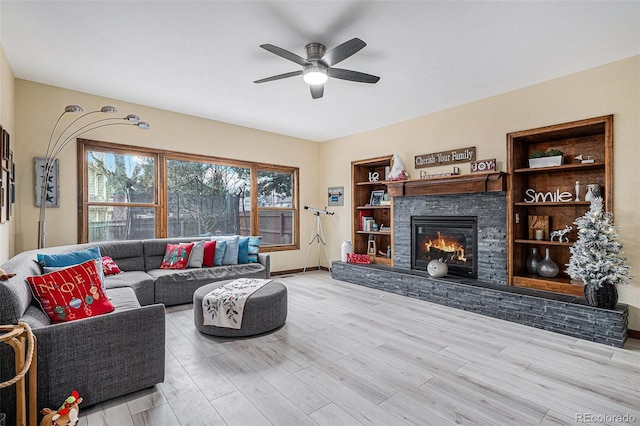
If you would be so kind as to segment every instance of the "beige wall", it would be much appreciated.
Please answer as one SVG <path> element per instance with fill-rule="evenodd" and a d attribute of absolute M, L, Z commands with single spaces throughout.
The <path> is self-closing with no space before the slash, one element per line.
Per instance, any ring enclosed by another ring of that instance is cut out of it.
<path fill-rule="evenodd" d="M 15 128 L 14 116 L 15 104 L 14 76 L 1 45 L 0 46 L 0 125 L 9 132 L 11 145 L 13 152 L 17 156 L 20 149 L 16 139 L 14 130 Z M 7 260 L 14 252 L 14 240 L 12 237 L 15 231 L 15 223 L 16 211 L 14 208 L 12 219 L 0 225 L 0 264 Z"/>
<path fill-rule="evenodd" d="M 619 287 L 620 301 L 631 305 L 630 316 L 631 329 L 640 330 L 640 190 L 640 174 L 638 170 L 638 155 L 640 143 L 640 55 L 628 59 L 536 85 L 368 132 L 324 143 L 321 148 L 321 170 L 327 170 L 321 176 L 320 188 L 345 185 L 345 207 L 335 208 L 336 214 L 325 228 L 331 259 L 339 259 L 341 240 L 351 239 L 350 220 L 350 161 L 397 153 L 402 157 L 412 178 L 418 178 L 419 174 L 413 167 L 414 156 L 442 150 L 476 146 L 478 159 L 496 158 L 499 170 L 506 171 L 506 133 L 548 125 L 614 113 L 614 221 L 619 227 L 620 239 L 635 278 L 630 286 Z M 452 171 L 450 166 L 427 169 L 434 173 Z M 461 168 L 463 173 L 469 173 L 468 164 Z M 415 96 L 429 96 L 417 92 Z"/>
<path fill-rule="evenodd" d="M 255 130 L 105 98 L 17 79 L 16 84 L 16 132 L 15 139 L 20 145 L 20 155 L 16 165 L 18 170 L 18 199 L 14 249 L 18 252 L 37 247 L 37 229 L 39 209 L 34 206 L 34 186 L 33 157 L 45 155 L 47 141 L 56 120 L 67 104 L 79 104 L 87 111 L 99 109 L 102 105 L 113 105 L 124 115 L 134 113 L 151 124 L 151 130 L 145 131 L 126 126 L 114 126 L 96 130 L 82 136 L 90 139 L 228 158 L 300 167 L 300 206 L 318 204 L 319 148 L 318 143 Z M 73 143 L 60 154 L 60 208 L 47 208 L 47 246 L 77 243 L 77 208 L 76 147 Z M 301 213 L 301 251 L 272 253 L 272 268 L 277 271 L 303 267 L 305 261 L 306 245 L 313 223 L 311 215 Z"/>

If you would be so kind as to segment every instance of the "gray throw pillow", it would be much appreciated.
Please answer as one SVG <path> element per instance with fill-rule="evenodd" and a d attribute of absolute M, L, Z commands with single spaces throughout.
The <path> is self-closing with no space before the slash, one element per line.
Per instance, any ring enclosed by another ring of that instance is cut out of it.
<path fill-rule="evenodd" d="M 204 254 L 204 250 L 205 240 L 201 241 L 194 242 L 192 250 L 189 257 L 189 261 L 187 267 L 190 268 L 201 268 L 203 263 Z"/>

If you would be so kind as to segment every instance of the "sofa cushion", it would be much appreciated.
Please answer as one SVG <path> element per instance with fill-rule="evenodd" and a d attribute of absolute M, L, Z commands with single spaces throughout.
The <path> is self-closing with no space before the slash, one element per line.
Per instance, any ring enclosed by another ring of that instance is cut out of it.
<path fill-rule="evenodd" d="M 203 258 L 203 262 L 202 267 L 214 267 L 214 259 L 216 248 L 216 241 L 205 241 L 204 248 Z"/>
<path fill-rule="evenodd" d="M 40 303 L 44 311 L 54 323 L 65 322 L 99 315 L 113 311 L 114 307 L 107 297 L 102 286 L 102 279 L 97 269 L 95 259 L 91 259 L 83 263 L 48 274 L 26 277 Z"/>
<path fill-rule="evenodd" d="M 246 237 L 239 237 L 238 246 L 238 264 L 244 264 L 249 263 L 248 257 L 249 247 L 249 238 L 248 236 Z"/>
<path fill-rule="evenodd" d="M 226 241 L 214 241 L 216 244 L 214 255 L 214 259 L 213 266 L 221 266 L 223 265 L 223 261 L 226 250 L 227 245 Z"/>
<path fill-rule="evenodd" d="M 160 269 L 186 269 L 189 261 L 189 256 L 195 243 L 187 243 L 185 244 L 167 244 L 163 260 L 160 266 Z"/>
<path fill-rule="evenodd" d="M 142 241 L 138 240 L 132 240 L 128 241 L 116 241 L 102 242 L 98 244 L 102 255 L 111 257 L 122 271 L 144 271 L 145 269 L 143 248 Z"/>
<path fill-rule="evenodd" d="M 261 236 L 250 236 L 248 243 L 248 263 L 258 263 L 258 258 L 259 250 L 261 243 Z"/>
<path fill-rule="evenodd" d="M 124 288 L 129 287 L 133 289 L 138 300 L 142 306 L 150 305 L 154 303 L 154 280 L 150 275 L 143 271 L 126 271 L 119 274 L 105 277 L 104 286 L 107 290 L 118 288 Z"/>
<path fill-rule="evenodd" d="M 221 267 L 180 270 L 163 270 L 159 269 L 147 271 L 155 280 L 155 303 L 163 303 L 168 306 L 179 304 L 191 303 L 194 291 L 201 286 L 212 282 L 243 277 L 250 278 L 266 278 L 266 270 L 265 266 L 259 263 L 248 263 L 250 264 L 221 266 Z"/>
<path fill-rule="evenodd" d="M 152 239 L 142 241 L 143 251 L 144 266 L 143 270 L 146 271 L 159 268 L 163 260 L 167 244 L 191 243 L 191 242 L 203 240 L 207 241 L 212 239 L 209 237 L 186 237 L 182 238 Z"/>
<path fill-rule="evenodd" d="M 102 256 L 99 247 L 96 246 L 82 250 L 64 253 L 51 254 L 39 253 L 37 256 L 38 262 L 42 263 L 44 267 L 66 267 L 83 263 L 90 259 L 96 259 L 101 260 Z"/>
<path fill-rule="evenodd" d="M 142 307 L 141 306 L 135 293 L 132 288 L 128 287 L 120 287 L 118 288 L 113 288 L 106 290 L 107 295 L 113 304 L 116 312 L 117 311 L 129 310 L 134 309 Z"/>
<path fill-rule="evenodd" d="M 35 275 L 42 273 L 36 259 L 36 253 L 33 251 L 20 253 L 2 265 L 2 268 L 8 273 L 15 273 L 15 276 L 5 281 L 0 281 L 0 324 L 17 324 L 32 303 L 33 299 L 31 289 L 25 277 Z"/>
<path fill-rule="evenodd" d="M 205 241 L 197 241 L 193 243 L 193 247 L 190 254 L 188 263 L 187 268 L 201 268 L 203 265 L 204 251 Z"/>
<path fill-rule="evenodd" d="M 238 251 L 239 235 L 234 235 L 232 236 L 215 236 L 211 238 L 217 241 L 226 241 L 226 248 L 224 256 L 222 262 L 223 265 L 234 265 L 238 264 Z"/>
<path fill-rule="evenodd" d="M 103 272 L 105 276 L 115 275 L 121 273 L 123 273 L 122 272 L 118 266 L 112 258 L 108 256 L 103 256 L 102 259 L 102 264 Z"/>

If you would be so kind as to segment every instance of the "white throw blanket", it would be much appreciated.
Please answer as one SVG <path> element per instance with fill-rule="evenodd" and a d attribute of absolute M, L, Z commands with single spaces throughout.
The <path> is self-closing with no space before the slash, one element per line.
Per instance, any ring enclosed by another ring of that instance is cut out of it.
<path fill-rule="evenodd" d="M 249 296 L 272 280 L 268 279 L 257 279 L 241 278 L 230 282 L 220 287 L 213 290 L 203 297 L 202 304 L 204 325 L 212 325 L 218 327 L 237 329 L 241 328 L 245 303 Z"/>

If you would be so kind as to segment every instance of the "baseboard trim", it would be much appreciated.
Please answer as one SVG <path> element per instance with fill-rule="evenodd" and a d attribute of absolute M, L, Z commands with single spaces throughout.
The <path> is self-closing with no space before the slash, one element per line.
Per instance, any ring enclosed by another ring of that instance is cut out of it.
<path fill-rule="evenodd" d="M 631 338 L 636 339 L 640 339 L 640 331 L 638 330 L 634 330 L 628 329 L 628 337 Z"/>
<path fill-rule="evenodd" d="M 306 270 L 304 269 L 306 268 L 297 268 L 299 269 L 295 269 L 276 271 L 272 271 L 270 276 L 289 275 L 287 274 L 301 273 Z M 322 270 L 329 272 L 329 268 L 322 266 L 315 266 L 313 267 L 308 267 L 307 266 L 306 271 Z"/>

